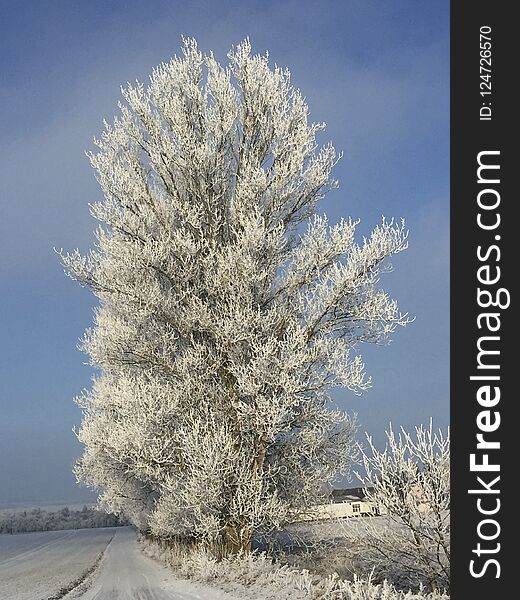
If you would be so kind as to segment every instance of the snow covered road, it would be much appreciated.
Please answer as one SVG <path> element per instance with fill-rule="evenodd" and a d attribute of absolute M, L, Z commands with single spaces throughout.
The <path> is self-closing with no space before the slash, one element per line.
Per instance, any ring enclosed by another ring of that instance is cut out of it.
<path fill-rule="evenodd" d="M 159 564 L 142 554 L 137 544 L 134 531 L 129 528 L 122 528 L 116 534 L 107 550 L 98 570 L 94 575 L 91 588 L 84 594 L 80 596 L 81 600 L 125 600 L 129 599 L 148 600 L 168 600 L 176 597 L 167 593 L 164 589 L 171 574 Z"/>
<path fill-rule="evenodd" d="M 61 598 L 65 600 L 237 600 L 223 591 L 195 582 L 178 579 L 172 572 L 140 551 L 134 530 L 128 527 L 116 528 L 73 530 L 0 536 L 0 600 L 43 600 Z M 104 551 L 101 561 L 96 565 L 96 561 Z"/>
<path fill-rule="evenodd" d="M 76 592 L 66 596 L 66 599 L 97 600 L 233 600 L 229 595 L 221 591 L 189 581 L 177 579 L 167 568 L 143 554 L 139 549 L 134 531 L 129 528 L 118 528 L 114 537 L 107 549 L 99 567 L 93 575 L 89 589 L 81 595 Z"/>

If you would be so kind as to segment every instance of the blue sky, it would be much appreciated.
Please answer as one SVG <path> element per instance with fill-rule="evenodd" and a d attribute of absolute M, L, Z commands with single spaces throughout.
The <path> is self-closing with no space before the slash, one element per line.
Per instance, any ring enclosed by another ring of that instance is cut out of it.
<path fill-rule="evenodd" d="M 388 423 L 410 427 L 433 418 L 436 425 L 447 426 L 449 413 L 449 2 L 424 0 L 270 1 L 197 2 L 159 1 L 52 1 L 0 3 L 0 48 L 2 79 L 0 90 L 0 338 L 0 503 L 87 500 L 93 497 L 74 482 L 70 466 L 82 450 L 71 432 L 82 416 L 71 399 L 90 383 L 91 371 L 75 344 L 92 319 L 93 297 L 65 277 L 53 247 L 86 249 L 92 241 L 93 222 L 87 204 L 100 198 L 100 192 L 84 152 L 102 129 L 102 119 L 115 115 L 121 83 L 146 79 L 153 66 L 180 51 L 180 35 L 197 37 L 200 47 L 224 61 L 229 47 L 249 35 L 256 52 L 268 50 L 272 61 L 291 69 L 294 82 L 307 97 L 313 119 L 329 124 L 322 140 L 331 139 L 344 156 L 334 171 L 341 188 L 328 195 L 321 208 L 334 220 L 349 215 L 363 219 L 360 233 L 367 233 L 384 216 L 406 217 L 410 231 L 410 249 L 393 261 L 395 272 L 384 277 L 383 285 L 400 301 L 401 307 L 417 317 L 415 323 L 397 333 L 389 347 L 360 347 L 374 387 L 359 398 L 341 390 L 335 395 L 340 406 L 357 413 L 362 430 L 369 430 L 379 442 Z"/>

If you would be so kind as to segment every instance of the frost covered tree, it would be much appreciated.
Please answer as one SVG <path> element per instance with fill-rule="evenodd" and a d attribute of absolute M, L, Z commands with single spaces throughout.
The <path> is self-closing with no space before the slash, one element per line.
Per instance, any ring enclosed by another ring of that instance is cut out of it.
<path fill-rule="evenodd" d="M 404 224 L 383 221 L 360 246 L 355 240 L 356 221 L 344 220 L 332 226 L 315 212 L 317 203 L 336 183 L 330 175 L 338 156 L 331 144 L 318 148 L 315 136 L 324 125 L 308 122 L 308 108 L 300 92 L 291 85 L 289 71 L 270 67 L 267 56 L 253 56 L 248 40 L 231 50 L 227 68 L 198 50 L 195 40 L 184 40 L 183 54 L 154 69 L 148 87 L 138 83 L 125 87 L 118 117 L 106 127 L 90 158 L 105 198 L 91 207 L 99 222 L 96 248 L 83 257 L 78 251 L 62 256 L 67 272 L 99 297 L 94 327 L 85 334 L 83 346 L 97 372 L 92 389 L 77 399 L 85 414 L 78 436 L 86 448 L 75 470 L 80 480 L 100 490 L 104 508 L 127 516 L 140 528 L 164 539 L 186 538 L 217 547 L 223 555 L 249 551 L 253 530 L 277 527 L 291 514 L 316 502 L 326 483 L 349 466 L 355 422 L 350 416 L 333 408 L 328 390 L 337 385 L 359 393 L 369 385 L 360 356 L 350 351 L 357 342 L 383 342 L 407 317 L 377 284 L 381 273 L 389 268 L 384 260 L 407 247 Z"/>
<path fill-rule="evenodd" d="M 368 486 L 368 498 L 377 505 L 384 517 L 367 521 L 360 536 L 347 525 L 343 527 L 350 540 L 349 546 L 353 555 L 364 563 L 368 572 L 375 570 L 384 576 L 409 585 L 427 584 L 434 589 L 449 589 L 450 581 L 450 441 L 449 432 L 434 431 L 431 421 L 429 427 L 419 426 L 412 435 L 403 429 L 396 435 L 391 427 L 386 433 L 387 443 L 385 450 L 381 451 L 376 448 L 371 437 L 367 436 L 369 449 L 361 451 L 365 474 L 357 474 L 361 481 Z"/>

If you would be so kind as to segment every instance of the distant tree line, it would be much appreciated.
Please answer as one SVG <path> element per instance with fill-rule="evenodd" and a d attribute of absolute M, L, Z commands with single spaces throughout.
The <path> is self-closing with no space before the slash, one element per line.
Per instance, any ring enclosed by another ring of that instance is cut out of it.
<path fill-rule="evenodd" d="M 81 510 L 75 510 L 65 507 L 57 511 L 48 511 L 38 508 L 12 513 L 6 513 L 0 514 L 0 534 L 11 534 L 28 532 L 49 531 L 59 530 L 123 526 L 129 523 L 125 519 L 85 505 Z"/>

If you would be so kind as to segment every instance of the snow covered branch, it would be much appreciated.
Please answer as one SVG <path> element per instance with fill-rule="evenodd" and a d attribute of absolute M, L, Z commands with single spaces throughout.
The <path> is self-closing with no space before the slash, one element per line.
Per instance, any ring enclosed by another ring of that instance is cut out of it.
<path fill-rule="evenodd" d="M 324 485 L 350 465 L 355 421 L 330 406 L 329 388 L 340 385 L 360 394 L 369 384 L 361 357 L 352 353 L 354 342 L 382 342 L 408 319 L 378 285 L 379 277 L 388 269 L 387 258 L 405 249 L 407 234 L 403 222 L 383 221 L 360 246 L 355 241 L 356 222 L 348 219 L 330 227 L 325 216 L 315 215 L 317 203 L 336 184 L 330 173 L 338 158 L 332 144 L 318 149 L 316 135 L 323 125 L 308 122 L 308 107 L 285 69 L 270 67 L 267 57 L 253 55 L 247 40 L 231 50 L 227 67 L 199 51 L 195 40 L 187 39 L 181 55 L 153 70 L 148 87 L 140 83 L 125 86 L 119 115 L 96 142 L 98 151 L 89 155 L 105 198 L 91 207 L 99 223 L 96 248 L 83 257 L 78 251 L 62 256 L 68 273 L 100 298 L 93 328 L 84 337 L 83 346 L 98 374 L 92 389 L 78 400 L 85 413 L 79 436 L 86 450 L 76 469 L 79 479 L 101 490 L 102 503 L 111 511 L 126 514 L 141 528 L 163 537 L 187 536 L 202 540 L 224 540 L 232 553 L 248 550 L 253 529 L 278 527 L 293 509 L 306 509 L 324 491 Z"/>

